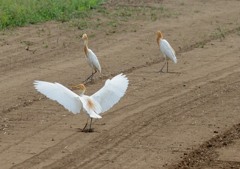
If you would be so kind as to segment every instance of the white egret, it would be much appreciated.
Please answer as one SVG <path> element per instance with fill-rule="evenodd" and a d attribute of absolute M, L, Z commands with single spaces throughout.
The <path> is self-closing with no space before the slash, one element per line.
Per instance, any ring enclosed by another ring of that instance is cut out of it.
<path fill-rule="evenodd" d="M 87 34 L 83 34 L 82 38 L 84 42 L 84 52 L 87 59 L 88 64 L 89 64 L 92 69 L 92 73 L 84 82 L 88 81 L 89 79 L 93 80 L 92 79 L 95 73 L 99 72 L 100 74 L 101 72 L 101 67 L 98 59 L 94 52 L 90 49 L 88 47 L 88 38 Z"/>
<path fill-rule="evenodd" d="M 163 35 L 162 35 L 161 31 L 157 31 L 157 41 L 159 48 L 160 46 L 160 51 L 161 51 L 165 59 L 165 62 L 163 66 L 159 72 L 164 72 L 162 71 L 165 65 L 167 64 L 167 73 L 168 71 L 168 61 L 169 59 L 173 61 L 175 63 L 177 63 L 177 60 L 174 49 L 171 46 L 168 42 L 167 40 L 163 39 Z"/>
<path fill-rule="evenodd" d="M 96 118 L 97 119 L 102 118 L 100 114 L 107 111 L 118 102 L 124 95 L 127 89 L 128 85 L 128 78 L 124 74 L 120 74 L 110 79 L 106 80 L 105 85 L 99 90 L 94 94 L 90 96 L 84 95 L 86 89 L 83 83 L 72 87 L 72 89 L 78 89 L 81 93 L 78 95 L 62 85 L 58 83 L 54 83 L 42 81 L 34 81 L 34 86 L 36 90 L 44 95 L 50 99 L 56 101 L 63 106 L 69 111 L 75 114 L 79 113 L 82 109 L 91 119 L 90 125 L 88 130 L 85 130 L 88 124 L 88 120 L 82 131 L 91 131 L 92 118 Z"/>

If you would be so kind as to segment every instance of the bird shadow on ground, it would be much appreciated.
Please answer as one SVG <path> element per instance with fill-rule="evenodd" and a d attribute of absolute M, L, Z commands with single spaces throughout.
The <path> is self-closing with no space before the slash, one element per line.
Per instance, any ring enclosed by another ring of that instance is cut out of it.
<path fill-rule="evenodd" d="M 94 128 L 89 129 L 91 130 L 87 129 L 83 130 L 82 128 L 76 128 L 77 133 L 78 132 L 89 133 L 95 132 L 94 129 Z"/>

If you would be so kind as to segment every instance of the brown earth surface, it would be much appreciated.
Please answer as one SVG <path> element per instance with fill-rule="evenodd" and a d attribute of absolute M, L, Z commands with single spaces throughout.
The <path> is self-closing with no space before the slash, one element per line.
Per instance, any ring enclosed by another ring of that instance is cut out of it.
<path fill-rule="evenodd" d="M 51 22 L 0 32 L 0 109 L 0 169 L 7 169 L 73 169 L 78 168 L 85 169 L 104 169 L 189 168 L 214 169 L 240 168 L 240 36 L 240 0 L 158 0 L 122 0 L 116 1 L 110 0 L 99 9 L 94 9 L 90 16 L 80 21 L 76 20 L 66 23 Z M 89 34 L 89 46 L 98 56 L 102 66 L 102 75 L 97 74 L 93 82 L 87 85 L 87 94 L 91 95 L 101 87 L 106 79 L 122 72 L 129 78 L 130 84 L 126 94 L 118 104 L 103 115 L 102 119 L 93 121 L 94 132 L 90 133 L 79 132 L 84 125 L 87 117 L 84 113 L 74 115 L 70 113 L 61 106 L 36 92 L 32 84 L 34 80 L 43 80 L 61 83 L 66 86 L 82 82 L 91 72 L 84 56 L 81 35 L 85 32 Z M 158 73 L 163 63 L 163 59 L 156 42 L 156 30 L 162 30 L 164 38 L 168 40 L 176 51 L 178 63 L 169 65 L 170 73 Z"/>

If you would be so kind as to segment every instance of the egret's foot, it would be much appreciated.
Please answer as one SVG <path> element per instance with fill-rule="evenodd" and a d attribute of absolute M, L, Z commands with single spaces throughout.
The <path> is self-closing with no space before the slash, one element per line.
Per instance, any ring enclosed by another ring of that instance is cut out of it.
<path fill-rule="evenodd" d="M 92 128 L 87 130 L 89 131 L 87 132 L 94 132 L 94 129 Z"/>
<path fill-rule="evenodd" d="M 86 132 L 84 133 L 88 132 L 88 129 L 82 129 L 81 132 Z"/>

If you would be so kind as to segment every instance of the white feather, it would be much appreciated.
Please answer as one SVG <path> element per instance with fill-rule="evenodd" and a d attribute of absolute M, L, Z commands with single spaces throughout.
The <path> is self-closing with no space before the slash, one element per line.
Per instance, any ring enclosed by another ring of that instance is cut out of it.
<path fill-rule="evenodd" d="M 128 80 L 126 76 L 122 74 L 119 74 L 111 79 L 111 80 L 108 79 L 105 83 L 105 84 L 101 89 L 91 96 L 92 99 L 96 101 L 101 105 L 102 109 L 103 110 L 99 113 L 102 113 L 108 110 L 120 100 L 124 95 L 127 89 L 128 85 Z"/>
<path fill-rule="evenodd" d="M 41 81 L 34 81 L 34 85 L 35 89 L 50 99 L 51 99 L 58 102 L 60 104 L 66 108 L 66 109 L 75 114 L 80 112 L 82 108 L 82 103 L 79 98 L 79 96 L 67 88 L 62 85 L 58 83 L 53 83 Z"/>
<path fill-rule="evenodd" d="M 98 70 L 101 74 L 101 67 L 99 61 L 97 57 L 91 49 L 88 49 L 87 58 L 89 64 L 94 70 Z"/>
<path fill-rule="evenodd" d="M 101 111 L 101 107 L 98 102 L 97 102 L 88 96 L 84 95 L 81 97 L 80 98 L 81 102 L 82 100 L 84 110 L 85 110 L 88 115 L 92 118 L 103 118 L 99 115 L 98 115 Z M 90 106 L 91 104 L 88 103 L 90 102 L 92 103 L 92 106 Z"/>
<path fill-rule="evenodd" d="M 165 58 L 166 56 L 168 60 L 169 59 L 173 61 L 175 63 L 177 63 L 177 60 L 174 49 L 172 48 L 170 44 L 169 44 L 167 40 L 163 39 L 161 39 L 160 42 L 160 49 L 164 56 Z"/>

